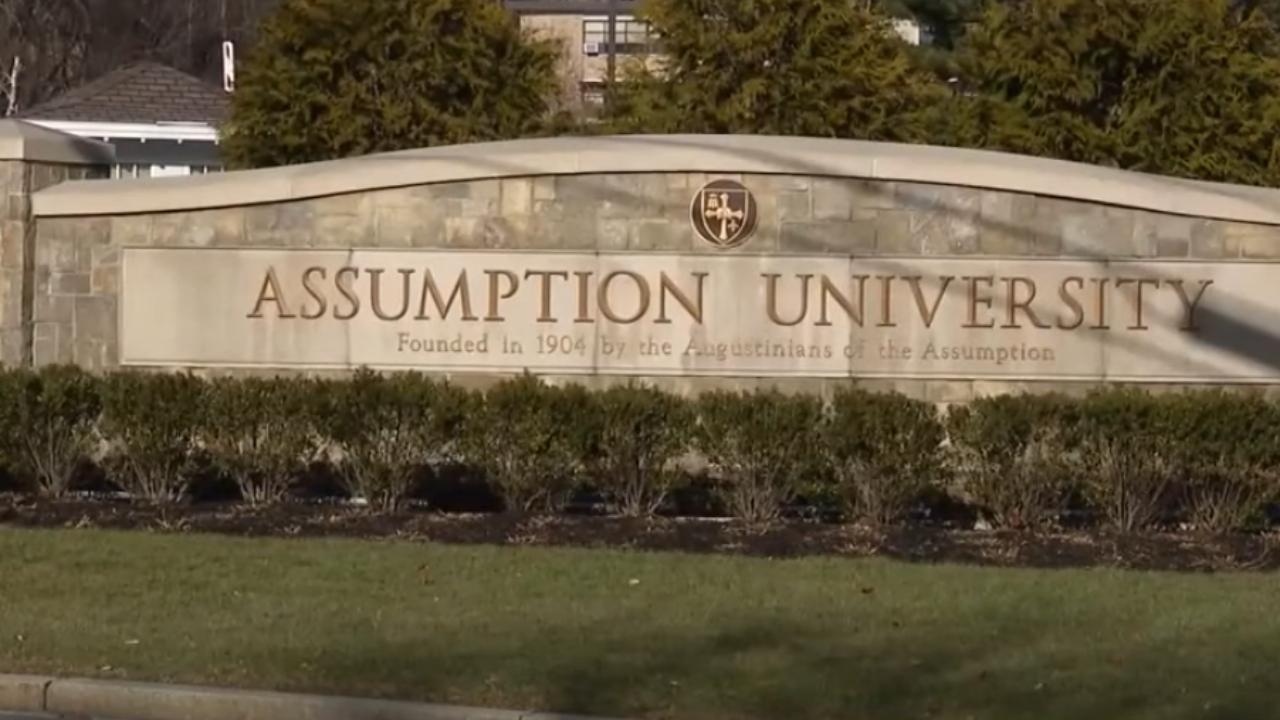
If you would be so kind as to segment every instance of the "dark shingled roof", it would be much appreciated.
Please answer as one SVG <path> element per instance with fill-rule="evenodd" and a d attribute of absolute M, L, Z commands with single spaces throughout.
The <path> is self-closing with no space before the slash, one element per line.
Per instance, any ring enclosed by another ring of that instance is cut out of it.
<path fill-rule="evenodd" d="M 20 113 L 17 117 L 44 120 L 135 123 L 194 122 L 216 125 L 226 115 L 230 97 L 219 88 L 168 66 L 152 62 L 142 62 L 122 68 Z"/>

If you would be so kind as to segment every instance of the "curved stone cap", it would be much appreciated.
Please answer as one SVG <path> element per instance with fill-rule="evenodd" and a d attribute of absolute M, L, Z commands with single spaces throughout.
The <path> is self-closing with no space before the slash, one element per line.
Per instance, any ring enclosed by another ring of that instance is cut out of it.
<path fill-rule="evenodd" d="M 115 162 L 115 147 L 109 144 L 42 127 L 28 122 L 15 120 L 0 120 L 0 161 L 20 161 L 55 164 L 84 165 L 108 165 Z"/>
<path fill-rule="evenodd" d="M 694 135 L 632 135 L 628 136 L 560 137 L 448 146 L 265 169 L 183 177 L 69 182 L 35 193 L 32 205 L 37 216 L 100 215 L 180 211 L 260 204 L 406 186 L 523 176 L 579 174 L 697 172 L 717 174 L 776 174 L 839 177 L 941 184 L 1032 194 L 1205 218 L 1280 225 L 1280 190 L 1192 181 L 1043 158 L 967 149 L 801 137 Z"/>

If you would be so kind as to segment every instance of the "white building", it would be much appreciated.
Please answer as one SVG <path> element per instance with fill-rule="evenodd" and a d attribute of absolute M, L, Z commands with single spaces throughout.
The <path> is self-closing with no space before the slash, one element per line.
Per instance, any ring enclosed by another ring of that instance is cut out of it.
<path fill-rule="evenodd" d="M 229 96 L 222 89 L 167 66 L 151 62 L 143 62 L 125 67 L 18 114 L 18 118 L 37 125 L 83 137 L 105 141 L 115 146 L 117 161 L 113 174 L 119 177 L 181 175 L 221 171 L 222 165 L 218 156 L 217 126 L 225 116 L 229 105 Z"/>

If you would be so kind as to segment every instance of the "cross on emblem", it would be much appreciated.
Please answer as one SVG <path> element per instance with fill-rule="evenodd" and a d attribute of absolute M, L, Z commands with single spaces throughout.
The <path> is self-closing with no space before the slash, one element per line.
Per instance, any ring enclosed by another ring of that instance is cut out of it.
<path fill-rule="evenodd" d="M 731 233 L 736 233 L 741 226 L 740 222 L 745 216 L 745 210 L 734 210 L 730 205 L 728 193 L 709 193 L 705 199 L 706 208 L 705 215 L 709 220 L 718 221 L 719 225 L 718 239 L 723 243 L 729 240 Z"/>

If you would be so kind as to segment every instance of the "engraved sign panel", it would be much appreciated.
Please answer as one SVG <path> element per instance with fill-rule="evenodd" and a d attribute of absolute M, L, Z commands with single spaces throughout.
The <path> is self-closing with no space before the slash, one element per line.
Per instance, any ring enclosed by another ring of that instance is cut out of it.
<path fill-rule="evenodd" d="M 926 258 L 509 251 L 127 248 L 123 250 L 120 328 L 121 364 L 149 366 L 414 369 L 467 372 L 537 372 L 575 374 L 1047 379 L 1207 382 L 1266 382 L 1280 379 L 1280 310 L 1271 299 L 1280 280 L 1280 266 L 1267 263 L 1134 262 L 1055 259 Z"/>

